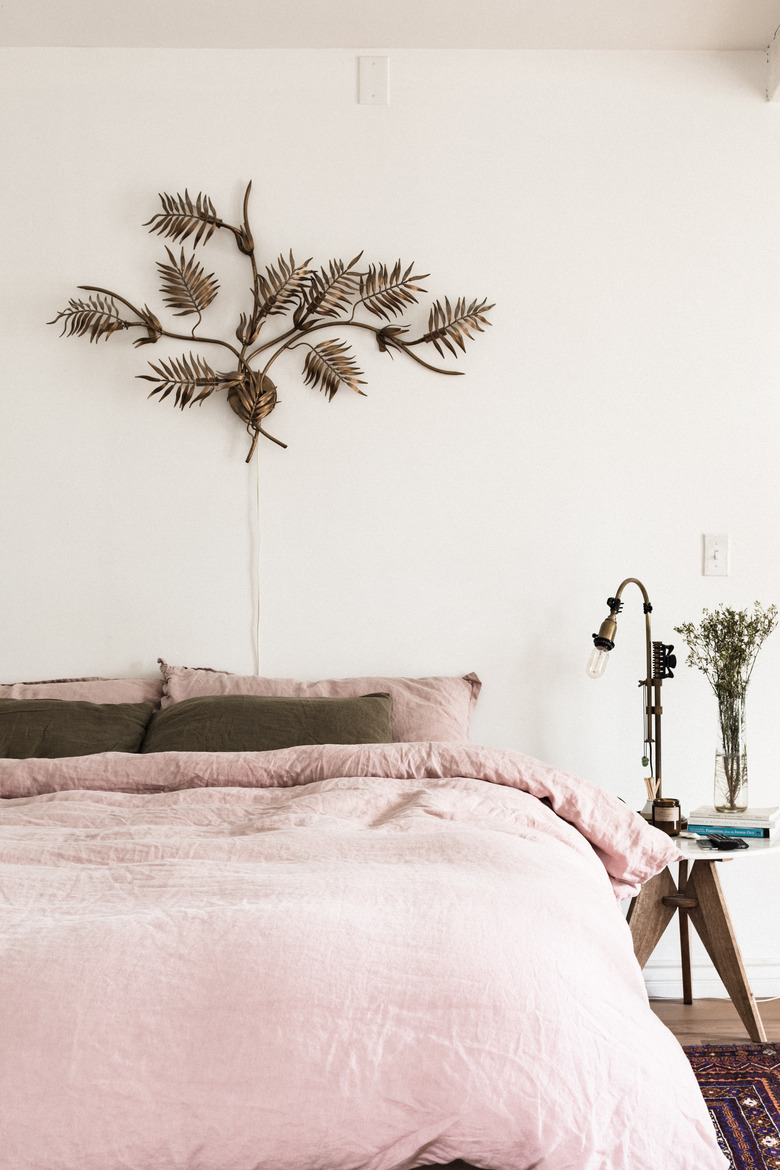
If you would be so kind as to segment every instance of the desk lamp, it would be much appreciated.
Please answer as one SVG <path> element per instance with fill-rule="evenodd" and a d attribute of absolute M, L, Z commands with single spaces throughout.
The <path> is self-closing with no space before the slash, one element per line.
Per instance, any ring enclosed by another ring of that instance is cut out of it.
<path fill-rule="evenodd" d="M 642 761 L 645 767 L 650 766 L 651 774 L 648 795 L 650 799 L 660 799 L 662 795 L 661 728 L 662 707 L 660 700 L 660 690 L 663 678 L 673 678 L 673 669 L 677 664 L 675 656 L 671 653 L 674 647 L 651 639 L 650 615 L 653 608 L 644 585 L 636 578 L 628 578 L 621 583 L 615 596 L 608 598 L 609 615 L 602 623 L 597 634 L 593 634 L 594 647 L 587 664 L 587 674 L 592 678 L 601 678 L 606 668 L 609 653 L 614 647 L 617 628 L 617 618 L 623 608 L 622 595 L 624 588 L 629 584 L 635 584 L 640 590 L 644 600 L 646 655 L 646 678 L 640 679 L 638 685 L 644 688 L 645 702 L 645 754 Z M 653 744 L 655 758 L 653 762 Z"/>

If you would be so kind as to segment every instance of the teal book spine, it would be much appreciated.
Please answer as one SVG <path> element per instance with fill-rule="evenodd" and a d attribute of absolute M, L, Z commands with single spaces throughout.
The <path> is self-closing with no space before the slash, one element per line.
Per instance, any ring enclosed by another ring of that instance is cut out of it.
<path fill-rule="evenodd" d="M 732 836 L 746 838 L 768 838 L 771 830 L 760 828 L 742 828 L 734 826 L 700 824 L 688 822 L 688 831 L 700 835 L 708 835 L 712 833 L 719 833 Z"/>

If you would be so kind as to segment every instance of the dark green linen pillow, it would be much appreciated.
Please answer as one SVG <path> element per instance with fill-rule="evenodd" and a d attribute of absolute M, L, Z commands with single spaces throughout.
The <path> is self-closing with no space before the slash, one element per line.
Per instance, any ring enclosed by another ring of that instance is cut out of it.
<path fill-rule="evenodd" d="M 265 751 L 295 746 L 332 743 L 392 743 L 392 699 L 386 692 L 348 698 L 326 697 L 307 698 L 278 696 L 230 695 L 192 697 L 153 714 L 141 748 L 141 752 L 190 751 L 218 752 Z"/>
<path fill-rule="evenodd" d="M 153 708 L 153 703 L 120 703 L 96 704 L 91 702 L 50 699 L 0 699 L 0 758 L 57 758 L 94 754 L 111 751 L 135 753 L 139 751 Z"/>

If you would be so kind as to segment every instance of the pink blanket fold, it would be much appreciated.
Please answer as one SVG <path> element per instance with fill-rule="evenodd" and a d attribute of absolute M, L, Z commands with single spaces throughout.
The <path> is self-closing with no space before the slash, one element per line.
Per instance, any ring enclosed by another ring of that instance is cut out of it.
<path fill-rule="evenodd" d="M 440 778 L 463 776 L 520 789 L 547 800 L 558 815 L 576 826 L 602 858 L 618 898 L 634 896 L 642 883 L 681 856 L 672 839 L 650 827 L 618 799 L 592 783 L 516 752 L 445 743 L 416 742 L 375 745 L 324 745 L 299 747 L 261 753 L 161 753 L 153 756 L 116 753 L 61 759 L 0 760 L 0 797 L 17 797 L 77 789 L 148 793 L 214 786 L 261 787 L 287 787 L 340 777 L 388 778 Z"/>
<path fill-rule="evenodd" d="M 651 1011 L 613 887 L 629 888 L 677 856 L 673 844 L 599 789 L 516 754 L 466 746 L 396 744 L 364 747 L 320 747 L 251 755 L 100 756 L 58 761 L 0 761 L 0 935 L 0 1170 L 399 1170 L 457 1159 L 500 1170 L 726 1170 L 703 1102 L 683 1052 Z"/>

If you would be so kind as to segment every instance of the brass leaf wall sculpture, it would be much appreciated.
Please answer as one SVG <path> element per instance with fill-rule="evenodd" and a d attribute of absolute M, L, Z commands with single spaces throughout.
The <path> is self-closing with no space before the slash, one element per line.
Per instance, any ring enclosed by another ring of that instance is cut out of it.
<path fill-rule="evenodd" d="M 172 398 L 180 409 L 200 403 L 216 391 L 226 390 L 230 406 L 244 423 L 253 440 L 246 461 L 251 461 L 260 434 L 283 447 L 287 446 L 264 429 L 261 422 L 276 408 L 277 392 L 268 372 L 282 353 L 304 348 L 303 383 L 322 391 L 330 402 L 342 385 L 362 395 L 365 382 L 349 344 L 336 337 L 319 338 L 321 331 L 358 329 L 371 332 L 381 353 L 401 352 L 433 372 L 451 375 L 462 373 L 426 362 L 413 348 L 430 344 L 442 358 L 453 355 L 487 325 L 490 306 L 484 300 L 435 301 L 430 309 L 426 331 L 409 339 L 410 325 L 397 321 L 417 304 L 425 275 L 414 274 L 413 265 L 371 263 L 361 268 L 362 251 L 347 264 L 337 258 L 318 268 L 282 256 L 260 272 L 248 219 L 250 181 L 243 200 L 243 222 L 237 227 L 220 219 L 209 196 L 160 195 L 162 209 L 145 224 L 149 231 L 180 245 L 179 255 L 166 245 L 167 261 L 157 262 L 164 305 L 174 318 L 195 317 L 190 335 L 164 326 L 146 304 L 140 309 L 120 295 L 96 286 L 78 286 L 89 297 L 71 299 L 49 324 L 61 323 L 63 336 L 88 336 L 92 342 L 126 330 L 140 330 L 134 346 L 155 344 L 164 338 L 218 348 L 230 369 L 224 373 L 193 350 L 181 356 L 148 363 L 152 372 L 137 376 L 153 384 L 149 397 Z M 216 298 L 221 286 L 213 273 L 208 274 L 194 252 L 219 230 L 233 234 L 237 248 L 251 266 L 251 302 L 239 313 L 235 341 L 198 334 L 204 313 Z M 260 336 L 270 331 L 270 318 L 288 317 L 274 337 Z M 360 319 L 361 309 L 370 319 Z M 194 249 L 187 255 L 184 244 Z"/>

